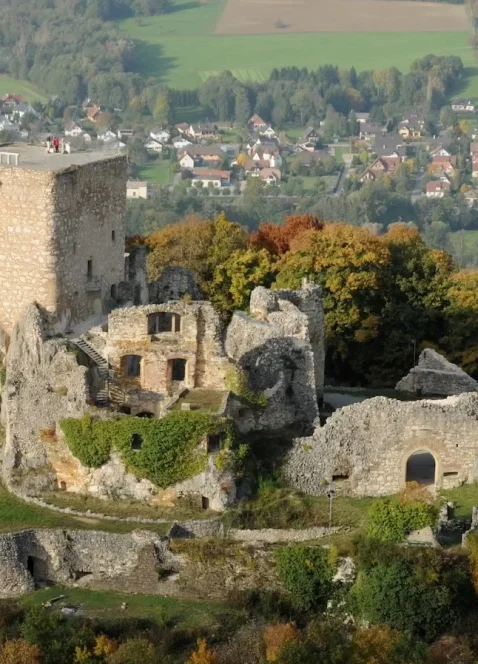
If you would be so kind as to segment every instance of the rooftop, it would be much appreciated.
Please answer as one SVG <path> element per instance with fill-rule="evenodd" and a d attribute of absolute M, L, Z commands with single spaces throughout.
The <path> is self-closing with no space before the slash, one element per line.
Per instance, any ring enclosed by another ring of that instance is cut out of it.
<path fill-rule="evenodd" d="M 110 152 L 97 151 L 93 152 L 74 152 L 70 154 L 58 154 L 52 153 L 48 154 L 45 147 L 29 145 L 25 143 L 9 143 L 11 144 L 0 145 L 0 168 L 11 167 L 17 166 L 21 168 L 26 168 L 34 170 L 50 171 L 54 172 L 63 170 L 73 166 L 79 166 L 113 158 Z"/>

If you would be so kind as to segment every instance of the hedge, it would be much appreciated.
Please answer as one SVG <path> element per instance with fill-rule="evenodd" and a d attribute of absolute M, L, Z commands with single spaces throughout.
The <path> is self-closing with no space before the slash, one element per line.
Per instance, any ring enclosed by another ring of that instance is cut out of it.
<path fill-rule="evenodd" d="M 173 412 L 161 419 L 153 419 L 130 417 L 108 420 L 97 420 L 88 415 L 80 419 L 65 419 L 59 423 L 70 451 L 85 466 L 97 468 L 107 462 L 113 449 L 118 451 L 128 470 L 140 477 L 146 478 L 159 487 L 164 488 L 200 473 L 207 469 L 207 451 L 198 447 L 202 440 L 209 434 L 219 433 L 226 429 L 224 447 L 232 447 L 232 429 L 229 423 L 204 412 Z M 139 449 L 134 449 L 134 436 L 139 436 L 137 441 Z"/>
<path fill-rule="evenodd" d="M 423 502 L 402 503 L 396 497 L 379 501 L 370 508 L 368 515 L 368 536 L 383 542 L 401 542 L 411 531 L 434 525 L 437 517 L 437 511 L 434 506 Z"/>

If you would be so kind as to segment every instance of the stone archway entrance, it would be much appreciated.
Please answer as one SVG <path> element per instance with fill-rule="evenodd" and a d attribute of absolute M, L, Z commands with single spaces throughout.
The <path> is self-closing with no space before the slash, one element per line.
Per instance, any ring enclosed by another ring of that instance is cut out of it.
<path fill-rule="evenodd" d="M 419 450 L 415 452 L 408 458 L 406 466 L 406 475 L 405 482 L 416 482 L 421 485 L 427 486 L 435 484 L 436 478 L 436 462 L 434 456 L 429 452 L 425 450 Z"/>

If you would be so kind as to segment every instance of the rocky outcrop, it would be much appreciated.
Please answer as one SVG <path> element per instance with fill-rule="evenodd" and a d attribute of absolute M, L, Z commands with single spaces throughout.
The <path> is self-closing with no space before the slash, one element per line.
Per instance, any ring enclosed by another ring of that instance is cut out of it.
<path fill-rule="evenodd" d="M 241 431 L 262 430 L 276 431 L 294 426 L 309 427 L 318 415 L 317 399 L 322 397 L 324 378 L 324 319 L 320 287 L 305 282 L 303 289 L 296 291 L 281 290 L 271 291 L 259 286 L 251 293 L 250 316 L 240 312 L 235 313 L 228 328 L 225 347 L 228 357 L 242 368 L 248 377 L 249 386 L 253 391 L 266 394 L 267 404 L 264 409 L 249 410 L 240 404 L 230 404 L 230 415 L 237 421 Z"/>
<path fill-rule="evenodd" d="M 48 339 L 41 312 L 35 305 L 31 305 L 26 311 L 22 319 L 14 326 L 6 361 L 6 379 L 2 400 L 2 419 L 6 432 L 6 440 L 3 452 L 3 475 L 7 483 L 14 481 L 21 484 L 25 491 L 33 494 L 53 487 L 55 480 L 48 458 L 45 439 L 55 428 L 58 420 L 65 417 L 79 417 L 86 411 L 89 395 L 86 377 L 87 368 L 78 365 L 75 355 L 69 351 L 67 341 L 60 339 Z"/>
<path fill-rule="evenodd" d="M 48 582 L 66 585 L 79 585 L 96 588 L 108 588 L 127 591 L 155 593 L 164 591 L 164 584 L 159 579 L 178 569 L 179 561 L 168 549 L 168 540 L 148 531 L 135 531 L 129 534 L 118 534 L 81 530 L 28 530 L 12 534 L 0 535 L 0 597 L 14 597 L 33 590 L 36 584 Z"/>
<path fill-rule="evenodd" d="M 384 495 L 396 493 L 402 489 L 407 479 L 407 464 L 414 452 L 423 451 L 432 455 L 435 466 L 435 486 L 447 488 L 478 479 L 478 394 L 467 394 L 442 400 L 402 401 L 378 397 L 340 409 L 331 416 L 323 427 L 318 424 L 312 436 L 296 440 L 286 462 L 285 475 L 290 484 L 307 493 L 319 495 L 326 493 L 332 485 L 338 490 L 355 495 Z"/>
<path fill-rule="evenodd" d="M 397 390 L 422 396 L 450 396 L 470 392 L 478 392 L 478 382 L 472 378 L 456 365 L 451 363 L 442 355 L 432 349 L 425 349 L 420 355 L 418 365 L 412 368 L 408 375 L 401 379 L 396 386 Z"/>

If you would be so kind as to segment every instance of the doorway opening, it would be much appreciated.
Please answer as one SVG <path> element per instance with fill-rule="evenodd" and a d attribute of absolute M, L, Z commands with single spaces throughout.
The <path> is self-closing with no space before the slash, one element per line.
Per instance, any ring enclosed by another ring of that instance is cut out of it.
<path fill-rule="evenodd" d="M 424 450 L 420 450 L 415 452 L 408 458 L 406 468 L 406 483 L 411 482 L 416 482 L 421 485 L 427 486 L 435 484 L 436 463 L 432 454 Z"/>

